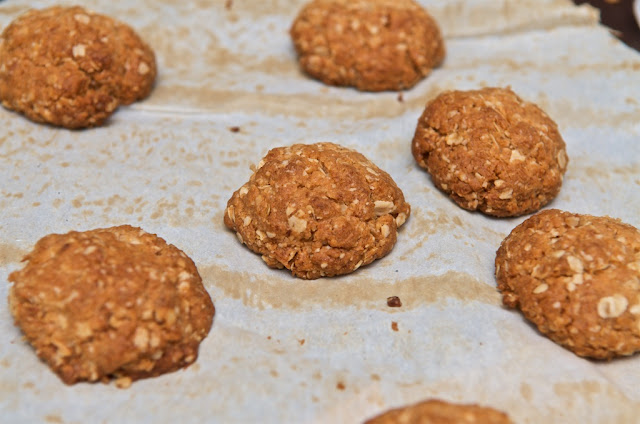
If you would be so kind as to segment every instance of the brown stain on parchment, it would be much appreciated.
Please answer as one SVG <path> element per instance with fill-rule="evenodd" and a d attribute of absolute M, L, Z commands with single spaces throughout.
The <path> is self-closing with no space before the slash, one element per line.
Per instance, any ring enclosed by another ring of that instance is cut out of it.
<path fill-rule="evenodd" d="M 522 383 L 520 387 L 520 392 L 523 398 L 527 401 L 531 401 L 533 392 L 532 388 L 529 384 L 525 383 Z"/>
<path fill-rule="evenodd" d="M 59 424 L 64 424 L 64 422 L 62 418 L 58 415 L 52 414 L 44 416 L 44 420 L 48 423 Z"/>
<path fill-rule="evenodd" d="M 517 8 L 510 6 L 510 2 L 494 2 L 488 6 L 484 4 L 479 7 L 463 0 L 452 0 L 439 4 L 430 4 L 427 9 L 440 25 L 445 38 L 464 36 L 500 34 L 507 34 L 553 28 L 560 24 L 575 25 L 596 25 L 599 17 L 595 11 L 587 14 L 572 14 L 564 13 L 559 19 L 553 12 L 567 7 L 566 3 L 558 0 L 549 4 L 545 4 L 545 8 L 548 12 L 536 19 L 525 19 L 528 17 L 517 13 Z M 286 26 L 282 28 L 279 35 L 273 27 L 274 36 L 286 37 L 291 23 L 308 0 L 267 0 L 258 2 L 234 1 L 227 0 L 226 2 L 218 2 L 216 13 L 223 13 L 223 6 L 227 3 L 232 4 L 224 10 L 228 21 L 235 22 L 239 19 L 256 19 L 260 17 L 271 15 L 281 15 L 289 20 Z M 210 10 L 212 6 L 211 2 L 204 0 L 196 0 L 195 4 L 205 11 Z M 502 20 L 507 22 L 506 28 L 496 27 L 490 23 Z"/>
<path fill-rule="evenodd" d="M 4 266 L 11 263 L 16 263 L 20 262 L 27 252 L 13 245 L 4 243 L 0 243 L 0 266 Z"/>
<path fill-rule="evenodd" d="M 635 164 L 619 166 L 613 166 L 609 163 L 605 162 L 597 162 L 590 161 L 586 163 L 580 160 L 575 160 L 576 163 L 570 162 L 570 169 L 574 177 L 578 178 L 584 182 L 594 180 L 607 180 L 614 174 L 629 182 L 640 174 L 640 164 Z"/>
<path fill-rule="evenodd" d="M 535 98 L 525 98 L 524 100 L 535 103 L 549 115 L 559 125 L 561 133 L 565 127 L 583 128 L 598 127 L 623 127 L 627 125 L 635 125 L 640 115 L 640 108 L 636 107 L 633 111 L 614 111 L 607 109 L 602 109 L 592 106 L 580 104 L 570 99 L 564 99 L 560 98 L 550 99 L 545 92 L 539 92 Z M 622 104 L 624 100 L 621 98 L 620 103 Z M 570 161 L 569 166 L 573 166 Z"/>
<path fill-rule="evenodd" d="M 240 52 L 227 49 L 223 47 L 214 34 L 207 34 L 210 39 L 205 54 L 204 59 L 207 71 L 206 77 L 215 77 L 217 72 L 221 70 L 235 68 L 244 72 L 261 72 L 272 75 L 280 75 L 287 78 L 290 78 L 302 75 L 295 58 L 286 57 L 270 56 L 263 59 L 257 59 L 253 56 L 249 55 L 245 55 Z"/>
<path fill-rule="evenodd" d="M 457 215 L 453 214 L 446 210 L 442 209 L 438 209 L 434 211 L 424 211 L 417 209 L 411 212 L 410 221 L 411 219 L 410 231 L 408 235 L 411 238 L 432 235 L 442 232 L 448 232 L 461 231 L 465 229 L 466 225 Z"/>
<path fill-rule="evenodd" d="M 29 8 L 28 6 L 12 5 L 5 5 L 1 3 L 0 4 L 0 15 L 15 17 L 27 11 Z"/>
<path fill-rule="evenodd" d="M 522 379 L 531 380 L 520 385 L 520 395 L 528 401 L 528 397 L 536 398 L 534 404 L 547 397 L 553 397 L 553 402 L 541 408 L 537 408 L 534 415 L 531 415 L 531 406 L 529 402 L 523 403 L 521 398 L 517 397 L 515 401 L 510 401 L 505 405 L 506 411 L 511 411 L 514 418 L 527 417 L 533 422 L 570 422 L 570 417 L 583 416 L 585 407 L 592 405 L 607 405 L 610 410 L 592 414 L 590 422 L 635 423 L 635 418 L 640 407 L 640 403 L 629 398 L 622 389 L 615 386 L 615 381 L 611 382 L 605 380 L 601 381 L 586 378 L 583 380 L 561 381 L 562 375 L 545 382 L 545 386 L 539 386 L 540 376 L 535 369 L 523 368 L 521 362 L 505 362 L 502 366 L 502 372 L 508 375 L 522 375 L 529 376 Z M 529 328 L 518 324 L 513 319 L 497 320 L 495 326 L 501 339 L 507 347 L 506 355 L 510 357 L 518 357 L 529 354 L 531 343 L 526 336 L 530 331 L 536 331 L 533 327 Z M 593 367 L 599 367 L 598 362 L 594 362 Z M 577 362 L 586 360 L 576 357 Z M 515 315 L 521 315 L 516 311 L 511 311 Z M 563 417 L 564 421 L 557 418 Z"/>
<path fill-rule="evenodd" d="M 519 61 L 504 57 L 495 58 L 490 56 L 479 58 L 471 58 L 467 60 L 459 58 L 456 63 L 452 68 L 459 69 L 476 69 L 480 67 L 487 66 L 517 72 L 550 74 L 557 73 L 559 69 L 563 69 L 564 75 L 579 77 L 581 73 L 592 72 L 596 72 L 600 73 L 607 72 L 635 72 L 640 71 L 640 61 L 628 61 L 616 63 L 609 63 L 605 62 L 588 64 L 573 65 L 569 60 L 569 56 L 566 57 L 566 61 L 560 58 L 560 62 L 525 61 Z"/>
<path fill-rule="evenodd" d="M 378 157 L 393 157 L 400 151 L 409 151 L 411 147 L 411 139 L 403 138 L 397 137 L 399 138 L 394 138 L 380 141 L 374 146 Z M 418 119 L 417 115 L 415 122 L 417 123 Z M 424 101 L 426 105 L 426 100 L 424 100 Z"/>
<path fill-rule="evenodd" d="M 632 423 L 637 422 L 637 413 L 640 409 L 640 402 L 634 402 L 625 395 L 619 390 L 610 384 L 604 384 L 597 381 L 588 380 L 577 382 L 568 382 L 554 383 L 553 388 L 554 394 L 558 397 L 564 400 L 563 404 L 569 409 L 576 407 L 578 402 L 589 405 L 594 404 L 602 404 L 603 396 L 606 401 L 608 412 L 611 422 L 620 423 Z"/>
<path fill-rule="evenodd" d="M 415 111 L 417 115 L 421 113 L 427 101 L 446 89 L 452 88 L 449 82 L 437 86 L 431 85 L 407 98 L 401 103 L 396 100 L 397 93 L 387 92 L 373 94 L 369 93 L 357 98 L 341 99 L 316 89 L 316 93 L 279 94 L 275 93 L 258 93 L 247 91 L 210 88 L 205 86 L 163 85 L 155 88 L 153 96 L 144 105 L 171 105 L 178 107 L 192 108 L 213 113 L 226 113 L 241 112 L 246 114 L 257 113 L 269 116 L 293 116 L 301 118 L 330 118 L 343 119 L 346 115 L 353 119 L 391 118 L 403 115 L 408 111 Z M 345 87 L 343 90 L 352 90 Z"/>
<path fill-rule="evenodd" d="M 411 240 L 418 240 L 414 245 L 404 252 L 400 259 L 402 261 L 414 259 L 414 253 L 422 247 L 425 243 L 429 241 L 431 236 L 440 233 L 452 233 L 465 231 L 466 226 L 463 222 L 457 215 L 453 215 L 445 210 L 439 209 L 435 211 L 423 211 L 419 209 L 414 209 L 407 224 L 408 230 L 407 238 Z M 424 259 L 434 259 L 430 257 Z"/>
<path fill-rule="evenodd" d="M 197 7 L 203 11 L 209 10 L 213 7 L 217 7 L 216 13 L 223 13 L 223 10 L 233 20 L 236 14 L 240 14 L 245 18 L 256 18 L 272 14 L 287 15 L 294 15 L 304 5 L 304 0 L 298 0 L 294 1 L 288 0 L 264 0 L 253 2 L 249 1 L 237 0 L 230 2 L 226 1 L 212 2 L 208 0 L 196 0 L 192 3 Z M 162 1 L 167 3 L 167 0 Z"/>
<path fill-rule="evenodd" d="M 377 281 L 362 277 L 322 279 L 312 281 L 296 279 L 283 280 L 263 275 L 229 270 L 220 266 L 204 266 L 199 269 L 206 287 L 215 287 L 223 292 L 225 296 L 242 301 L 245 305 L 256 308 L 301 309 L 314 306 L 339 307 L 374 308 L 389 311 L 386 300 L 391 295 L 403 298 L 402 310 L 417 308 L 423 305 L 437 303 L 446 298 L 456 299 L 465 303 L 478 302 L 494 305 L 500 305 L 500 295 L 494 287 L 479 281 L 468 274 L 450 271 L 445 274 L 436 276 L 418 276 L 399 281 Z"/>
<path fill-rule="evenodd" d="M 570 162 L 567 176 L 582 182 L 590 187 L 592 191 L 598 190 L 602 193 L 609 193 L 611 190 L 610 182 L 613 174 L 618 181 L 622 181 L 626 184 L 631 184 L 640 185 L 637 178 L 640 173 L 640 164 L 613 166 L 609 163 L 598 161 L 585 161 L 578 157 Z"/>
<path fill-rule="evenodd" d="M 206 199 L 196 201 L 193 197 L 183 197 L 174 192 L 154 202 L 147 200 L 144 196 L 126 197 L 116 194 L 106 197 L 90 200 L 86 200 L 84 196 L 80 195 L 68 201 L 75 210 L 73 212 L 74 216 L 89 216 L 95 214 L 101 216 L 105 223 L 112 223 L 112 216 L 120 216 L 124 221 L 119 222 L 138 225 L 142 222 L 153 220 L 161 220 L 175 226 L 182 226 L 186 220 L 196 225 L 200 222 L 209 223 L 209 212 L 220 207 L 217 202 Z M 59 207 L 66 202 L 61 199 L 55 199 L 54 206 Z M 187 185 L 202 186 L 200 181 L 189 181 Z M 160 187 L 163 191 L 168 191 L 170 187 Z M 135 215 L 141 215 L 136 223 Z"/>

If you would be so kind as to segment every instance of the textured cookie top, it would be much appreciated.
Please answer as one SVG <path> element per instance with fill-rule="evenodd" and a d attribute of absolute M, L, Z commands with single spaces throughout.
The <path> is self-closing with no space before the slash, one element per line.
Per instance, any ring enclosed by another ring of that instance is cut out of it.
<path fill-rule="evenodd" d="M 440 31 L 434 19 L 418 4 L 412 0 L 315 0 L 306 5 L 295 20 L 290 31 L 295 48 L 299 56 L 300 65 L 309 75 L 331 85 L 352 86 L 365 91 L 400 90 L 412 87 L 444 59 L 445 50 Z"/>
<path fill-rule="evenodd" d="M 224 221 L 227 226 L 237 232 L 239 239 L 255 252 L 260 253 L 264 261 L 271 267 L 290 269 L 295 276 L 308 279 L 349 273 L 387 254 L 395 244 L 397 228 L 404 223 L 410 212 L 410 205 L 405 202 L 403 194 L 389 175 L 376 166 L 359 153 L 331 143 L 320 143 L 309 145 L 300 144 L 272 149 L 260 163 L 248 182 L 235 192 L 229 201 L 225 212 Z"/>
<path fill-rule="evenodd" d="M 438 400 L 429 400 L 410 406 L 391 410 L 365 422 L 365 424 L 463 424 L 467 423 L 472 424 L 511 424 L 512 422 L 506 414 L 491 408 L 472 405 L 453 404 Z"/>
<path fill-rule="evenodd" d="M 100 125 L 121 104 L 129 104 L 150 94 L 156 75 L 156 66 L 154 53 L 130 27 L 111 18 L 88 11 L 80 7 L 56 7 L 40 10 L 32 10 L 14 20 L 3 32 L 0 38 L 0 97 L 5 107 L 21 112 L 34 121 L 72 128 L 77 128 Z"/>
<path fill-rule="evenodd" d="M 180 250 L 154 235 L 129 225 L 83 232 L 48 235 L 37 242 L 32 252 L 25 257 L 26 267 L 9 275 L 9 280 L 14 283 L 9 292 L 10 309 L 15 321 L 41 358 L 68 384 L 84 380 L 93 381 L 120 377 L 120 383 L 126 385 L 132 380 L 175 370 L 196 360 L 199 343 L 207 336 L 212 323 L 214 308 L 193 262 Z"/>
<path fill-rule="evenodd" d="M 445 92 L 429 102 L 419 120 L 412 144 L 412 152 L 419 166 L 428 170 L 436 186 L 450 195 L 457 204 L 468 210 L 478 210 L 487 214 L 501 217 L 522 215 L 536 211 L 553 199 L 559 192 L 568 161 L 563 140 L 554 122 L 536 105 L 523 101 L 509 89 L 499 88 L 486 88 L 479 90 Z"/>
<path fill-rule="evenodd" d="M 501 244 L 496 257 L 496 278 L 506 306 L 520 308 L 525 316 L 537 325 L 540 331 L 578 355 L 604 359 L 620 355 L 629 355 L 640 350 L 640 230 L 612 218 L 573 214 L 557 210 L 547 210 L 533 216 L 515 228 Z"/>

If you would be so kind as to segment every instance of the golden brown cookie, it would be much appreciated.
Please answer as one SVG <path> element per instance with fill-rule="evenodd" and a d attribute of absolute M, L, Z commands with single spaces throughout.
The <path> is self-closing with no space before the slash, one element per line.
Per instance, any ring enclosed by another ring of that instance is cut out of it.
<path fill-rule="evenodd" d="M 224 217 L 225 224 L 237 233 L 239 240 L 253 251 L 260 254 L 269 267 L 287 268 L 297 277 L 308 279 L 349 273 L 386 255 L 396 243 L 397 229 L 409 216 L 410 208 L 402 193 L 390 176 L 359 153 L 331 143 L 320 143 L 309 145 L 300 144 L 272 149 L 260 163 L 248 182 L 235 192 L 228 202 Z"/>
<path fill-rule="evenodd" d="M 215 309 L 192 260 L 181 251 L 161 238 L 129 225 L 89 231 L 48 235 L 37 242 L 33 251 L 25 257 L 26 267 L 9 275 L 9 280 L 15 284 L 9 289 L 9 306 L 15 321 L 38 354 L 65 383 L 117 379 L 117 384 L 126 387 L 133 380 L 160 375 L 189 365 L 196 360 L 199 345 L 209 332 Z"/>
<path fill-rule="evenodd" d="M 445 52 L 442 36 L 435 20 L 414 0 L 313 0 L 305 6 L 294 21 L 290 32 L 302 69 L 311 76 L 327 84 L 341 86 L 351 86 L 364 91 L 403 90 L 412 87 L 443 60 Z"/>
<path fill-rule="evenodd" d="M 154 53 L 129 26 L 102 15 L 77 7 L 56 7 L 39 10 L 32 10 L 17 18 L 5 29 L 0 37 L 0 99 L 5 107 L 22 113 L 34 121 L 70 128 L 81 128 L 101 125 L 115 110 L 120 104 L 128 104 L 146 97 L 151 91 L 156 75 L 156 65 Z"/>
<path fill-rule="evenodd" d="M 502 292 L 504 304 L 512 308 L 519 308 L 527 319 L 534 323 L 541 332 L 557 343 L 581 356 L 606 359 L 621 355 L 630 355 L 640 350 L 640 230 L 612 218 L 573 214 L 557 210 L 546 210 L 531 217 L 515 228 L 500 246 L 495 259 L 498 288 Z"/>
<path fill-rule="evenodd" d="M 391 410 L 366 421 L 365 424 L 482 424 L 511 424 L 512 422 L 506 414 L 491 408 L 476 405 L 454 404 L 438 400 L 428 400 L 417 404 L 406 407 Z"/>
<path fill-rule="evenodd" d="M 485 88 L 480 90 L 444 92 L 428 103 L 419 121 L 412 143 L 412 153 L 418 164 L 430 173 L 435 185 L 449 195 L 462 208 L 500 217 L 516 216 L 533 212 L 550 202 L 559 192 L 568 161 L 563 140 L 554 122 L 537 106 L 522 100 L 508 88 Z"/>

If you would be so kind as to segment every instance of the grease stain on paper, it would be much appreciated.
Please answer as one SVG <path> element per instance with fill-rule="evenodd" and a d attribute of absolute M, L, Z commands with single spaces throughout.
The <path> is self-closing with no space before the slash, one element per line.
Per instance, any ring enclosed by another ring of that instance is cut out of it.
<path fill-rule="evenodd" d="M 395 282 L 377 281 L 362 277 L 339 278 L 310 281 L 302 280 L 287 280 L 239 271 L 231 271 L 224 267 L 210 265 L 199 268 L 205 287 L 214 287 L 222 291 L 223 295 L 241 301 L 247 306 L 262 309 L 270 308 L 287 309 L 302 309 L 314 306 L 370 308 L 388 311 L 386 300 L 391 292 L 403 300 L 403 311 L 439 302 L 446 298 L 456 299 L 465 303 L 478 302 L 494 305 L 500 305 L 500 295 L 494 287 L 479 281 L 467 274 L 451 271 L 439 276 L 418 276 Z"/>
<path fill-rule="evenodd" d="M 0 243 L 0 266 L 5 266 L 11 263 L 16 263 L 20 262 L 27 253 L 25 250 L 21 249 L 14 245 L 4 243 Z"/>
<path fill-rule="evenodd" d="M 58 424 L 64 424 L 64 422 L 62 418 L 58 415 L 54 414 L 49 414 L 44 417 L 44 419 L 47 423 Z"/>

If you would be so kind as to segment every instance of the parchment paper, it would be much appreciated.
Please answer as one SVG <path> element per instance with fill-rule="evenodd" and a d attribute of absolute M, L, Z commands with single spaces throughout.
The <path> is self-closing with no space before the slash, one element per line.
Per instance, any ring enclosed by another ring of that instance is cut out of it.
<path fill-rule="evenodd" d="M 500 220 L 462 210 L 434 187 L 428 175 L 414 164 L 409 145 L 425 102 L 442 90 L 510 85 L 521 97 L 539 104 L 559 125 L 571 159 L 560 195 L 549 207 L 618 218 L 640 227 L 640 56 L 610 36 L 592 9 L 563 0 L 421 0 L 441 24 L 448 48 L 445 64 L 399 100 L 396 93 L 363 93 L 350 89 L 327 87 L 300 73 L 287 31 L 304 0 L 234 0 L 227 9 L 224 1 L 84 1 L 88 7 L 130 23 L 156 50 L 160 72 L 156 88 L 147 101 L 119 109 L 106 127 L 74 132 L 33 123 L 0 107 L 0 414 L 2 422 L 84 423 L 89 422 L 306 422 L 310 423 L 359 422 L 387 409 L 433 397 L 456 402 L 476 402 L 503 410 L 519 423 L 635 423 L 640 411 L 640 356 L 603 363 L 581 359 L 542 336 L 516 312 L 503 308 L 495 286 L 493 260 L 500 241 L 526 217 Z M 186 370 L 137 382 L 127 391 L 103 384 L 64 385 L 36 356 L 14 325 L 7 308 L 7 277 L 34 243 L 45 234 L 104 227 L 126 223 L 140 226 L 184 250 L 196 263 L 218 310 L 211 333 L 201 346 L 198 362 Z M 223 227 L 222 215 L 229 196 L 249 178 L 250 169 L 271 147 L 330 140 L 357 149 L 393 176 L 412 206 L 412 214 L 390 255 L 346 277 L 308 281 L 294 279 L 285 271 L 271 270 Z M 45 7 L 52 2 L 19 0 L 0 2 L 0 27 L 30 7 Z M 386 297 L 400 296 L 402 308 L 387 308 Z"/>

